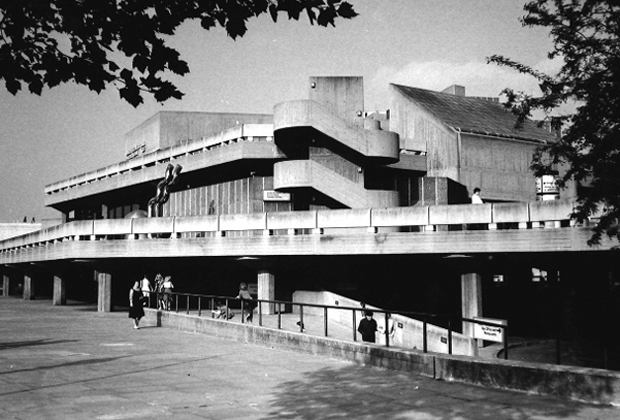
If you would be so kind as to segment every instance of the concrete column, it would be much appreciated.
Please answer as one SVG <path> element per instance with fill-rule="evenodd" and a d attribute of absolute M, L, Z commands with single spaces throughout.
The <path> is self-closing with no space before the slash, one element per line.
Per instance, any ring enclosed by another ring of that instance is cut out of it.
<path fill-rule="evenodd" d="M 111 274 L 107 273 L 100 272 L 96 272 L 96 275 L 98 283 L 98 312 L 112 312 L 112 301 L 111 297 L 112 293 L 112 278 Z"/>
<path fill-rule="evenodd" d="M 271 300 L 275 300 L 275 275 L 265 270 L 258 270 L 258 299 Z M 267 315 L 275 314 L 275 304 L 263 304 L 262 309 L 263 313 Z"/>
<path fill-rule="evenodd" d="M 473 318 L 482 316 L 482 279 L 480 274 L 476 273 L 469 273 L 461 275 L 462 317 L 471 319 Z M 463 335 L 473 337 L 474 333 L 474 325 L 470 322 L 463 322 Z"/>
<path fill-rule="evenodd" d="M 55 275 L 53 279 L 53 291 L 52 304 L 56 306 L 59 305 L 66 305 L 65 286 L 66 288 L 65 280 L 60 277 Z"/>
<path fill-rule="evenodd" d="M 34 278 L 30 275 L 24 275 L 23 295 L 23 299 L 26 300 L 30 300 L 34 299 L 35 294 L 34 287 Z"/>
<path fill-rule="evenodd" d="M 3 283 L 2 296 L 9 296 L 10 278 L 8 275 L 4 274 L 3 277 Z"/>

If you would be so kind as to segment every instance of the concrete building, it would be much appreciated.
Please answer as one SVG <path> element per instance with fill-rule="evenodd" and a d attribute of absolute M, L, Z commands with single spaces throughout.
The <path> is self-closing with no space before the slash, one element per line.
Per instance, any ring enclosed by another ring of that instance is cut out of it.
<path fill-rule="evenodd" d="M 528 168 L 535 148 L 556 138 L 529 120 L 522 130 L 514 130 L 514 117 L 493 99 L 465 97 L 465 88 L 456 85 L 439 92 L 392 84 L 390 109 L 378 113 L 364 108 L 363 81 L 359 77 L 312 77 L 308 82 L 308 98 L 274 105 L 272 115 L 161 111 L 128 133 L 125 140 L 126 160 L 46 186 L 45 204 L 62 212 L 65 223 L 57 227 L 0 243 L 0 259 L 6 283 L 14 276 L 25 279 L 24 296 L 33 297 L 32 288 L 49 292 L 59 304 L 69 295 L 98 299 L 102 311 L 124 302 L 131 281 L 160 272 L 173 274 L 178 289 L 198 293 L 235 295 L 238 282 L 257 283 L 258 298 L 291 300 L 296 290 L 325 290 L 388 309 L 448 314 L 457 318 L 481 316 L 508 319 L 516 333 L 547 335 L 562 322 L 555 319 L 576 301 L 555 298 L 568 292 L 563 285 L 582 285 L 583 264 L 597 263 L 587 274 L 596 277 L 597 293 L 588 293 L 588 299 L 604 295 L 610 278 L 616 279 L 606 253 L 592 253 L 585 243 L 589 230 L 569 226 L 570 200 L 560 200 L 550 205 L 537 200 L 536 180 Z M 482 188 L 483 205 L 468 205 L 474 187 Z M 514 302 L 528 298 L 528 310 Z M 549 223 L 559 229 L 532 229 Z"/>

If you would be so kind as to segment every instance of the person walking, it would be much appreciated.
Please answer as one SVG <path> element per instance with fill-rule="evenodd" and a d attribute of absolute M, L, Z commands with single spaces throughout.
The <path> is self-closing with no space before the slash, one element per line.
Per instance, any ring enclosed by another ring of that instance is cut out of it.
<path fill-rule="evenodd" d="M 172 298 L 171 293 L 172 295 L 172 290 L 174 287 L 173 283 L 171 281 L 171 276 L 166 276 L 164 279 L 162 286 L 163 287 L 164 299 L 165 310 L 168 311 L 170 310 L 170 305 Z"/>
<path fill-rule="evenodd" d="M 366 342 L 370 342 L 374 343 L 376 340 L 377 323 L 373 318 L 373 313 L 370 309 L 365 311 L 365 316 L 360 322 L 358 327 L 358 331 L 362 336 L 362 340 Z"/>
<path fill-rule="evenodd" d="M 248 290 L 247 284 L 242 282 L 239 287 L 239 293 L 236 299 L 240 299 L 242 302 L 242 307 L 243 309 L 242 314 L 242 318 L 245 313 L 245 319 L 248 323 L 253 321 L 253 313 L 255 306 L 253 299 L 251 295 Z"/>
<path fill-rule="evenodd" d="M 133 286 L 130 290 L 129 295 L 129 318 L 133 319 L 134 327 L 135 329 L 139 329 L 139 323 L 142 317 L 144 317 L 143 301 L 144 299 L 140 286 L 140 282 L 136 281 Z"/>
<path fill-rule="evenodd" d="M 151 283 L 147 277 L 146 274 L 143 279 L 141 281 L 141 290 L 143 294 L 144 300 L 144 305 L 146 306 L 150 301 L 151 293 L 153 290 Z"/>

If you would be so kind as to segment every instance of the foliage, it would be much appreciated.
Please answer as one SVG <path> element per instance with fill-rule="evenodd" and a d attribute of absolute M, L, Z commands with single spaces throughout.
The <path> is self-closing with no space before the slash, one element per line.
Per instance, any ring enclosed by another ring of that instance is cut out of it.
<path fill-rule="evenodd" d="M 564 187 L 570 181 L 578 182 L 577 204 L 571 217 L 582 223 L 592 216 L 600 216 L 588 243 L 592 245 L 600 243 L 603 233 L 620 240 L 618 225 L 620 211 L 620 2 L 613 0 L 536 0 L 527 2 L 524 8 L 526 15 L 521 19 L 524 26 L 549 28 L 554 47 L 548 58 L 563 58 L 563 64 L 559 72 L 552 76 L 538 72 L 534 69 L 501 56 L 491 56 L 488 61 L 534 76 L 538 81 L 543 95 L 535 97 L 508 89 L 504 91 L 508 99 L 507 105 L 517 116 L 517 126 L 535 110 L 543 110 L 549 116 L 562 104 L 571 103 L 575 105 L 574 112 L 549 118 L 555 127 L 563 127 L 560 141 L 542 147 L 534 157 L 532 168 L 538 176 L 560 167 L 567 168 L 560 176 L 560 186 Z"/>
<path fill-rule="evenodd" d="M 40 95 L 45 86 L 50 88 L 69 81 L 84 85 L 99 93 L 111 84 L 119 89 L 120 96 L 135 107 L 143 102 L 143 93 L 152 94 L 156 100 L 162 102 L 170 98 L 180 99 L 183 95 L 172 83 L 163 77 L 167 74 L 185 75 L 191 70 L 176 50 L 168 46 L 166 41 L 184 21 L 197 19 L 206 31 L 219 25 L 234 39 L 245 34 L 247 20 L 268 12 L 275 23 L 280 12 L 286 13 L 289 19 L 298 20 L 304 12 L 312 23 L 322 26 L 333 25 L 336 18 L 353 18 L 357 14 L 348 2 L 339 0 L 0 0 L 0 80 L 4 79 L 6 90 L 15 95 L 25 84 L 31 93 Z"/>

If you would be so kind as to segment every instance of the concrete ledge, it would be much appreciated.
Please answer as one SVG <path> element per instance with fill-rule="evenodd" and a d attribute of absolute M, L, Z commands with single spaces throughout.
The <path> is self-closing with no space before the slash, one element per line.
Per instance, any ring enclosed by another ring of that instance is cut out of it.
<path fill-rule="evenodd" d="M 555 365 L 539 363 L 531 363 L 497 359 L 489 360 L 456 356 L 443 355 L 435 357 L 435 378 L 441 380 L 463 382 L 487 387 L 521 391 L 526 392 L 594 403 L 620 405 L 620 373 L 599 369 Z"/>
<path fill-rule="evenodd" d="M 312 353 L 403 372 L 413 373 L 440 380 L 460 382 L 494 388 L 525 392 L 601 404 L 620 405 L 620 373 L 597 369 L 500 360 L 491 360 L 469 357 L 401 350 L 353 342 L 345 342 L 326 337 L 313 336 L 295 332 L 255 326 L 172 312 L 164 312 L 145 308 L 145 319 L 162 327 L 207 334 L 221 338 Z"/>

